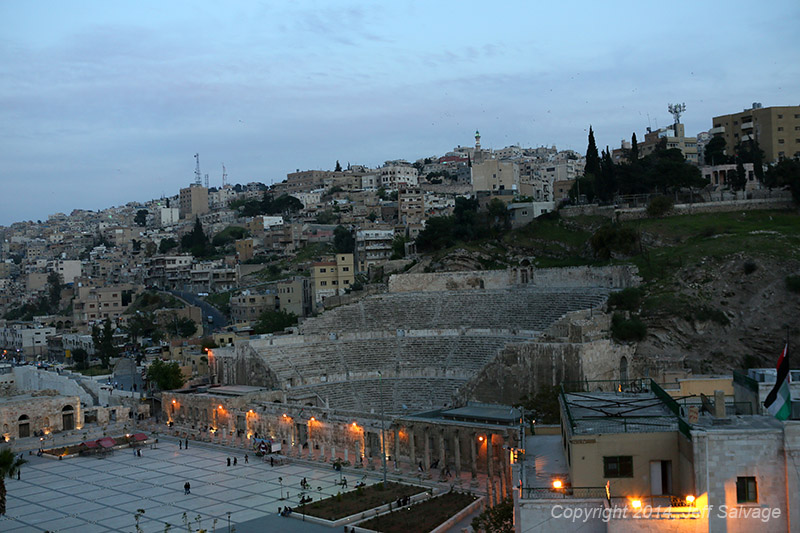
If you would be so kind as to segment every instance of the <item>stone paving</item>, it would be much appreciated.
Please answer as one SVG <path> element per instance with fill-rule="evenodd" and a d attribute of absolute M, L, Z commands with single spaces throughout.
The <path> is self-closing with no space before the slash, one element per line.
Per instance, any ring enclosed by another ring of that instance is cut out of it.
<path fill-rule="evenodd" d="M 185 531 L 184 513 L 189 520 L 192 532 L 198 529 L 197 515 L 201 517 L 200 526 L 212 532 L 216 518 L 216 531 L 227 531 L 229 513 L 231 523 L 239 533 L 262 531 L 332 531 L 325 527 L 278 516 L 278 508 L 285 505 L 299 509 L 300 482 L 305 476 L 311 486 L 309 493 L 315 501 L 337 493 L 339 476 L 332 468 L 302 463 L 292 463 L 273 467 L 252 455 L 245 465 L 244 452 L 190 441 L 189 450 L 179 450 L 177 440 L 162 437 L 160 444 L 142 449 L 142 457 L 137 457 L 131 449 L 121 449 L 104 458 L 78 457 L 60 461 L 25 455 L 29 462 L 22 467 L 21 480 L 7 479 L 7 514 L 0 518 L 0 531 L 20 533 L 29 531 L 78 532 L 135 531 L 134 515 L 138 509 L 146 510 L 139 522 L 142 532 L 163 532 L 168 522 L 173 532 Z M 378 473 L 370 473 L 363 478 L 368 485 L 379 481 Z M 228 467 L 226 457 L 238 458 L 238 465 Z M 346 473 L 351 488 L 360 479 Z M 187 480 L 191 485 L 191 495 L 185 495 L 183 487 Z"/>

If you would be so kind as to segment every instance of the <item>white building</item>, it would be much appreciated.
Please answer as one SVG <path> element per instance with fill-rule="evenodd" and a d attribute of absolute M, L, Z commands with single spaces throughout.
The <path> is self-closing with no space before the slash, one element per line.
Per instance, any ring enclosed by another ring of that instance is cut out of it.
<path fill-rule="evenodd" d="M 418 184 L 418 170 L 407 161 L 397 161 L 387 161 L 384 166 L 380 170 L 380 184 L 384 189 L 393 191 L 405 187 L 416 187 Z"/>

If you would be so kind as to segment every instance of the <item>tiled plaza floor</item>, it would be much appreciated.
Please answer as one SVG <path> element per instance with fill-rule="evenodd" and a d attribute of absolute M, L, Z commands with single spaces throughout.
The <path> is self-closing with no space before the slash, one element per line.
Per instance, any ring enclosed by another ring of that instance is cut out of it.
<path fill-rule="evenodd" d="M 79 457 L 60 461 L 25 455 L 29 462 L 22 467 L 21 480 L 7 479 L 7 514 L 0 518 L 0 531 L 17 533 L 41 531 L 58 532 L 78 532 L 135 531 L 134 515 L 138 509 L 146 510 L 139 524 L 143 532 L 163 532 L 167 523 L 172 525 L 171 532 L 185 531 L 184 512 L 194 532 L 200 527 L 212 532 L 216 518 L 216 532 L 227 531 L 228 517 L 238 533 L 262 531 L 332 531 L 325 527 L 278 516 L 278 508 L 284 505 L 299 509 L 300 482 L 305 476 L 311 486 L 310 494 L 315 501 L 337 493 L 339 476 L 333 469 L 297 463 L 272 467 L 251 455 L 249 464 L 244 464 L 244 453 L 192 442 L 189 450 L 179 450 L 176 442 L 163 440 L 156 448 L 143 448 L 141 457 L 136 457 L 131 449 L 118 450 L 104 458 Z M 237 455 L 238 465 L 228 467 L 226 460 Z M 191 485 L 191 495 L 184 495 L 184 484 L 187 480 Z M 369 485 L 379 480 L 377 476 L 364 479 Z M 351 487 L 359 480 L 349 477 Z M 281 502 L 281 492 L 287 500 Z M 278 477 L 283 479 L 282 490 Z"/>

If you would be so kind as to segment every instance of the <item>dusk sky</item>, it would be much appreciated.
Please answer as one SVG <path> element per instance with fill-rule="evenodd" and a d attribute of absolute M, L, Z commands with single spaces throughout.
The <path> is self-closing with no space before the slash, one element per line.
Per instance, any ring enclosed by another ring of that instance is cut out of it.
<path fill-rule="evenodd" d="M 585 152 L 588 127 L 593 126 L 599 147 L 616 147 L 634 131 L 641 140 L 647 128 L 669 125 L 668 103 L 687 103 L 683 120 L 690 135 L 710 129 L 712 116 L 737 112 L 757 101 L 765 106 L 800 105 L 800 3 L 796 0 L 652 3 L 648 2 L 338 2 L 59 2 L 4 0 L 0 10 L 0 226 L 82 208 L 97 209 L 172 195 L 193 181 L 194 153 L 200 152 L 201 172 L 209 174 L 211 186 L 220 186 L 223 162 L 231 183 L 276 182 L 297 169 L 333 169 L 336 160 L 375 167 L 390 159 L 418 159 L 474 143 L 474 131 L 481 130 L 483 147 L 554 145 Z"/>

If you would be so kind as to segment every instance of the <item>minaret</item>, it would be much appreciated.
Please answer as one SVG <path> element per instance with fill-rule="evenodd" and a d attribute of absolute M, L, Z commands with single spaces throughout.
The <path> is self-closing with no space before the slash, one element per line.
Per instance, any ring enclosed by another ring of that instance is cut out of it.
<path fill-rule="evenodd" d="M 480 151 L 481 150 L 480 139 L 481 137 L 479 131 L 476 130 L 475 137 L 475 149 L 476 151 Z"/>

